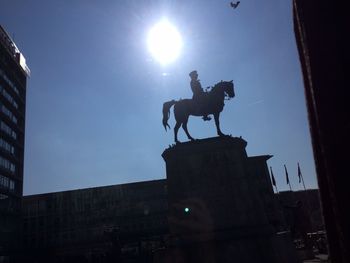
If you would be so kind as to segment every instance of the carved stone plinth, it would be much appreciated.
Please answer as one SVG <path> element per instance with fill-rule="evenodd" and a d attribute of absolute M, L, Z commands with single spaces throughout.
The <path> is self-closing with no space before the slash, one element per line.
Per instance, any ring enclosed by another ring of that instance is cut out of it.
<path fill-rule="evenodd" d="M 279 244 L 277 250 L 277 235 L 269 222 L 269 218 L 263 196 L 274 193 L 264 190 L 264 185 L 258 185 L 267 180 L 258 177 L 264 177 L 267 170 L 266 161 L 271 156 L 255 157 L 248 157 L 245 148 L 247 143 L 244 139 L 227 136 L 212 138 L 179 144 L 165 150 L 162 155 L 166 163 L 169 211 L 168 219 L 171 238 L 170 237 L 168 248 L 155 254 L 155 262 L 257 262 L 280 262 L 288 257 L 288 261 L 282 262 L 298 262 L 295 254 L 289 252 L 287 257 L 281 256 L 281 245 L 285 251 L 292 251 L 290 240 L 283 236 L 283 245 Z"/>

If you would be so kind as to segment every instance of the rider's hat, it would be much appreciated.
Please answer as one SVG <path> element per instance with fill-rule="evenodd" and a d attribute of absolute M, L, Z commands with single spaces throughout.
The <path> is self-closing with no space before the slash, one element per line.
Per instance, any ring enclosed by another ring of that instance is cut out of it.
<path fill-rule="evenodd" d="M 192 78 L 197 75 L 198 77 L 198 74 L 196 70 L 193 70 L 193 71 L 189 73 L 189 76 Z"/>

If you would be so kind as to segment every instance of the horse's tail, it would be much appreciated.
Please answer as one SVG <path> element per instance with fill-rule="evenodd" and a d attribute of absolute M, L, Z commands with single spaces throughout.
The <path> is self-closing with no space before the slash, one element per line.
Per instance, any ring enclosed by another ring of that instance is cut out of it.
<path fill-rule="evenodd" d="M 167 126 L 170 130 L 170 127 L 168 123 L 168 120 L 170 116 L 170 108 L 177 102 L 174 100 L 173 100 L 163 103 L 163 118 L 162 122 L 165 129 L 167 132 Z"/>

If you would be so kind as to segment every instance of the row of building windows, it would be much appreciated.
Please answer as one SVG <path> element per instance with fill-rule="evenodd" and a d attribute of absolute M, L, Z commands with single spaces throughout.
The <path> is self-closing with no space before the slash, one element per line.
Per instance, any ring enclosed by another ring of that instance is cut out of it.
<path fill-rule="evenodd" d="M 15 181 L 9 178 L 2 175 L 0 175 L 0 187 L 3 188 L 8 189 L 10 191 L 14 191 L 15 189 Z"/>
<path fill-rule="evenodd" d="M 15 93 L 19 95 L 19 91 L 15 84 L 11 81 L 2 69 L 0 69 L 0 76 L 2 76 L 2 77 L 14 91 Z"/>
<path fill-rule="evenodd" d="M 17 124 L 18 120 L 17 119 L 11 111 L 4 105 L 3 106 L 0 102 L 1 112 L 2 112 L 16 124 Z"/>
<path fill-rule="evenodd" d="M 7 195 L 3 194 L 0 194 L 0 213 L 6 212 L 4 213 L 8 214 L 13 212 L 17 212 L 17 214 L 20 210 L 21 205 L 19 201 L 13 198 L 11 198 Z"/>
<path fill-rule="evenodd" d="M 8 198 L 8 195 L 0 194 L 0 200 L 3 200 Z"/>
<path fill-rule="evenodd" d="M 106 230 L 105 224 L 111 223 L 111 221 L 109 222 L 99 220 L 91 225 L 91 222 L 78 220 L 74 216 L 70 215 L 70 218 L 65 217 L 61 218 L 55 217 L 46 217 L 42 216 L 33 218 L 25 218 L 23 222 L 23 227 L 25 232 L 28 233 L 46 232 L 47 233 L 53 232 L 57 233 L 59 232 L 63 232 L 68 229 L 84 229 L 95 230 L 96 234 L 103 234 Z M 161 229 L 167 226 L 168 223 L 165 212 L 163 217 L 152 218 L 152 220 L 140 220 L 119 225 L 120 226 L 113 226 L 117 228 L 122 232 L 133 232 L 158 229 Z"/>
<path fill-rule="evenodd" d="M 5 140 L 1 138 L 0 139 L 0 148 L 12 154 L 16 153 L 15 152 L 15 150 L 14 146 L 13 146 Z"/>
<path fill-rule="evenodd" d="M 6 88 L 5 90 L 1 84 L 0 85 L 0 92 L 13 106 L 17 109 L 18 109 L 18 105 L 14 98 L 6 91 Z"/>
<path fill-rule="evenodd" d="M 11 130 L 13 129 L 8 126 L 8 125 L 1 121 L 0 126 L 0 130 L 2 130 L 3 131 L 14 139 L 17 139 L 17 135 L 15 131 Z"/>
<path fill-rule="evenodd" d="M 14 164 L 5 158 L 4 158 L 0 156 L 0 167 L 4 168 L 8 170 L 13 173 L 15 173 L 16 169 L 16 168 L 15 164 Z"/>

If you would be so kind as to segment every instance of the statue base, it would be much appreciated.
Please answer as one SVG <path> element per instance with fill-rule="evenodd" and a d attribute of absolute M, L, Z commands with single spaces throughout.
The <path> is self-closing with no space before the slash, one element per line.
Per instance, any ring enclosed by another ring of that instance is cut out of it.
<path fill-rule="evenodd" d="M 266 200 L 273 200 L 273 193 L 270 181 L 266 162 L 271 156 L 248 157 L 245 149 L 247 142 L 241 138 L 227 136 L 211 138 L 178 144 L 165 150 L 162 155 L 166 163 L 168 198 L 168 216 L 170 236 L 167 248 L 155 252 L 155 262 L 244 262 L 248 263 L 265 262 L 286 262 L 294 263 L 299 262 L 290 239 L 286 236 L 280 237 L 269 222 L 269 216 L 272 212 L 267 210 Z"/>

